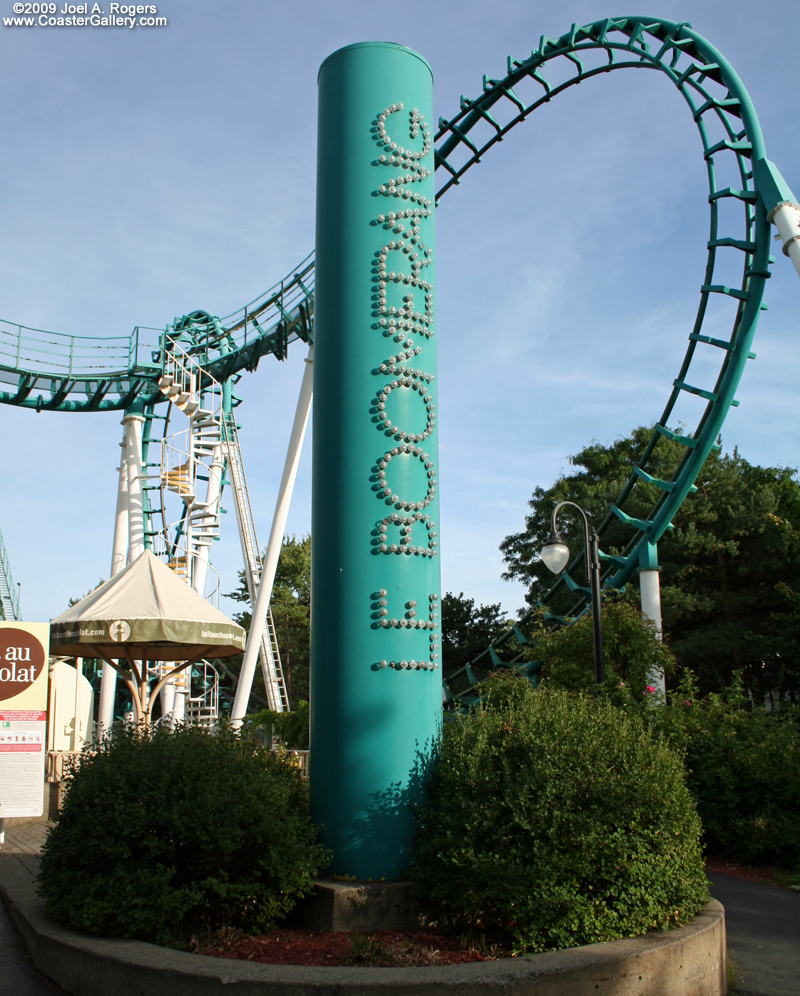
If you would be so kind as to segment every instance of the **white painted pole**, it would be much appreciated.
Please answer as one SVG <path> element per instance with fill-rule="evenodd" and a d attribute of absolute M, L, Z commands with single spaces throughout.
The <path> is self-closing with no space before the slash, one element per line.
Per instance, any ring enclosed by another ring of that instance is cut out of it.
<path fill-rule="evenodd" d="M 81 685 L 80 680 L 83 674 L 83 657 L 76 657 L 75 664 L 74 707 L 73 744 L 72 748 L 73 752 L 80 751 L 87 737 L 81 733 L 79 722 L 79 702 Z"/>
<path fill-rule="evenodd" d="M 770 220 L 776 225 L 780 236 L 783 241 L 783 251 L 792 261 L 799 276 L 800 276 L 800 207 L 795 203 L 786 201 L 780 204 L 772 211 Z"/>
<path fill-rule="evenodd" d="M 113 578 L 127 563 L 129 545 L 128 470 L 127 418 L 121 421 L 123 428 L 123 438 L 120 444 L 121 450 L 113 543 L 109 578 Z M 103 732 L 108 732 L 113 724 L 113 711 L 117 680 L 117 671 L 108 664 L 103 663 L 98 714 L 99 725 L 98 736 L 102 738 Z"/>
<path fill-rule="evenodd" d="M 662 640 L 662 621 L 660 591 L 660 568 L 640 568 L 639 575 L 641 606 L 642 614 L 655 624 L 658 639 Z M 666 694 L 665 677 L 662 671 L 652 671 L 648 676 L 648 682 L 664 695 Z"/>
<path fill-rule="evenodd" d="M 129 539 L 128 564 L 134 562 L 144 551 L 143 473 L 142 466 L 142 430 L 145 419 L 140 415 L 126 416 L 127 430 L 128 477 Z"/>
<path fill-rule="evenodd" d="M 128 477 L 129 539 L 128 564 L 134 563 L 144 552 L 144 510 L 142 452 L 142 439 L 144 416 L 140 415 L 125 416 L 128 423 L 127 441 L 128 463 Z M 140 698 L 140 713 L 137 722 L 143 721 L 147 713 L 146 661 L 142 659 L 139 663 L 142 679 L 139 690 Z"/>
<path fill-rule="evenodd" d="M 173 680 L 171 685 L 174 690 L 174 700 L 172 710 L 172 723 L 173 725 L 185 722 L 187 711 L 186 705 L 188 697 L 191 678 L 188 672 L 192 670 L 190 668 L 179 673 Z"/>
<path fill-rule="evenodd" d="M 127 423 L 123 419 L 123 438 L 120 444 L 121 449 L 118 487 L 114 533 L 110 571 L 109 577 L 112 578 L 126 566 L 129 543 L 128 514 L 128 480 L 127 457 Z"/>
<path fill-rule="evenodd" d="M 246 648 L 231 714 L 232 721 L 239 726 L 246 713 L 266 622 L 278 560 L 281 548 L 313 395 L 313 344 L 310 344 L 285 463 L 272 525 Z"/>
<path fill-rule="evenodd" d="M 162 687 L 160 692 L 162 712 L 162 719 L 171 725 L 174 720 L 175 690 L 174 682 L 169 682 Z M 172 663 L 165 662 L 165 672 L 172 667 Z"/>
<path fill-rule="evenodd" d="M 219 521 L 219 502 L 221 487 L 221 482 L 224 463 L 222 456 L 222 449 L 221 444 L 214 447 L 208 480 L 205 507 L 205 516 L 207 521 L 213 518 L 215 523 Z M 194 565 L 192 585 L 193 589 L 202 596 L 205 588 L 208 571 L 210 552 L 210 545 L 203 545 L 199 547 L 194 559 Z"/>

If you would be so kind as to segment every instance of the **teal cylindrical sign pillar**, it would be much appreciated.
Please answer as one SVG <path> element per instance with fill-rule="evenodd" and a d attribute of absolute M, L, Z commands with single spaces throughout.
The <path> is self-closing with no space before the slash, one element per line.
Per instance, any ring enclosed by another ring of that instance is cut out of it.
<path fill-rule="evenodd" d="M 329 873 L 362 879 L 402 878 L 414 833 L 410 802 L 441 727 L 441 703 L 437 451 L 432 72 L 419 54 L 399 45 L 379 42 L 354 44 L 335 52 L 322 65 L 319 76 L 313 447 L 310 787 L 312 811 L 334 856 Z"/>

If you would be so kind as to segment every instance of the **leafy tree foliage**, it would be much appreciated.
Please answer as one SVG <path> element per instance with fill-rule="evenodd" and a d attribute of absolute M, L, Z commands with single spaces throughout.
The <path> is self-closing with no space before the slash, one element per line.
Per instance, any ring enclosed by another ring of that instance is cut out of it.
<path fill-rule="evenodd" d="M 594 442 L 569 459 L 575 471 L 568 475 L 563 475 L 549 488 L 536 487 L 529 503 L 531 511 L 526 517 L 524 530 L 506 537 L 501 546 L 508 568 L 502 577 L 523 581 L 530 586 L 525 599 L 533 606 L 552 586 L 554 577 L 538 556 L 549 535 L 553 507 L 559 501 L 568 500 L 579 504 L 598 525 L 621 491 L 649 441 L 651 430 L 642 427 L 634 430 L 631 436 L 619 439 L 609 446 Z M 665 480 L 671 477 L 685 451 L 680 444 L 663 438 L 653 454 L 654 463 L 650 473 Z M 660 494 L 654 486 L 640 482 L 633 490 L 625 509 L 631 516 L 645 518 Z M 574 554 L 583 549 L 583 528 L 578 515 L 566 509 L 559 518 L 559 530 Z M 630 537 L 630 529 L 620 522 L 610 524 L 601 541 L 603 550 L 610 553 L 621 552 Z M 550 604 L 557 611 L 567 610 L 575 601 L 566 591 Z"/>
<path fill-rule="evenodd" d="M 463 591 L 457 595 L 447 591 L 441 600 L 442 654 L 444 674 L 451 674 L 472 660 L 502 634 L 509 625 L 499 603 L 475 606 L 474 600 L 465 598 Z"/>
<path fill-rule="evenodd" d="M 794 469 L 754 467 L 734 450 L 732 454 L 711 453 L 696 481 L 697 491 L 688 497 L 673 519 L 674 528 L 659 541 L 664 629 L 679 664 L 696 672 L 701 691 L 719 691 L 730 681 L 733 670 L 742 670 L 747 691 L 759 701 L 770 696 L 800 701 L 800 489 Z M 534 606 L 554 582 L 551 574 L 537 558 L 549 532 L 553 505 L 559 500 L 575 500 L 599 521 L 621 490 L 650 438 L 650 430 L 642 427 L 607 447 L 595 442 L 570 459 L 574 472 L 559 478 L 550 488 L 535 489 L 523 532 L 508 536 L 501 545 L 508 568 L 503 577 L 523 580 L 530 585 L 526 599 Z M 685 453 L 685 448 L 670 440 L 660 438 L 648 470 L 654 476 L 669 480 Z M 624 508 L 629 515 L 646 519 L 660 492 L 642 481 L 634 488 Z M 607 553 L 620 553 L 630 536 L 630 529 L 621 523 L 612 523 L 600 542 Z M 558 525 L 573 552 L 583 547 L 579 520 L 565 512 Z M 558 593 L 549 605 L 557 611 L 568 611 L 573 601 L 566 591 Z"/>
<path fill-rule="evenodd" d="M 248 715 L 247 719 L 255 731 L 261 730 L 266 738 L 277 738 L 286 748 L 294 750 L 308 750 L 310 735 L 309 728 L 310 710 L 308 701 L 300 699 L 291 711 L 279 713 L 266 709 Z"/>
<path fill-rule="evenodd" d="M 623 597 L 604 599 L 601 613 L 603 636 L 606 691 L 615 702 L 632 694 L 636 699 L 646 694 L 653 672 L 662 672 L 669 676 L 674 672 L 674 658 L 668 646 L 659 640 L 653 622 L 643 617 L 638 609 Z M 595 685 L 593 620 L 588 612 L 570 626 L 541 631 L 530 646 L 529 652 L 531 659 L 544 662 L 540 675 L 549 686 L 578 691 L 591 691 Z"/>
<path fill-rule="evenodd" d="M 699 695 L 692 671 L 685 671 L 666 708 L 647 710 L 650 725 L 684 753 L 690 791 L 695 799 L 704 830 L 704 843 L 710 852 L 744 863 L 776 864 L 800 873 L 800 716 L 796 707 L 768 710 L 753 705 L 744 694 L 740 672 L 722 694 Z M 632 696 L 629 702 L 640 711 L 643 705 Z"/>
<path fill-rule="evenodd" d="M 702 691 L 720 691 L 730 682 L 734 671 L 741 670 L 746 688 L 756 701 L 789 699 L 800 702 L 800 490 L 794 470 L 753 466 L 735 452 L 729 456 L 712 455 L 698 478 L 698 492 L 688 497 L 675 521 L 675 532 L 661 541 L 663 623 L 678 661 L 697 673 Z"/>
<path fill-rule="evenodd" d="M 295 702 L 309 697 L 310 613 L 311 537 L 307 535 L 298 539 L 293 536 L 284 538 L 277 567 L 271 602 L 271 606 L 284 671 L 289 687 L 290 701 Z M 239 587 L 225 596 L 249 605 L 250 600 L 246 584 L 245 573 L 242 569 L 238 574 Z M 252 615 L 252 606 L 234 616 L 235 620 L 249 632 Z M 259 673 L 253 687 L 258 694 L 260 684 L 263 698 L 263 682 Z M 229 668 L 237 676 L 241 665 L 241 661 Z"/>

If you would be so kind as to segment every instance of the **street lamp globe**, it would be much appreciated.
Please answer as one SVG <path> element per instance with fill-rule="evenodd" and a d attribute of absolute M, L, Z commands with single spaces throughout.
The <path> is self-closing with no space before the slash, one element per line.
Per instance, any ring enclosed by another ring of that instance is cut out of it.
<path fill-rule="evenodd" d="M 551 531 L 547 541 L 543 547 L 540 555 L 542 560 L 550 571 L 556 574 L 561 573 L 569 561 L 570 553 L 568 546 L 564 543 L 559 534 Z"/>

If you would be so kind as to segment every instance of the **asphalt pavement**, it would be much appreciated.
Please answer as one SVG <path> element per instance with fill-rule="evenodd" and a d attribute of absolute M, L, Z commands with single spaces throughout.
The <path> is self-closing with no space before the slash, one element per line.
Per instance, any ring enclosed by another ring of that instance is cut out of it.
<path fill-rule="evenodd" d="M 6 996 L 54 996 L 65 993 L 62 989 L 35 971 L 21 938 L 3 903 L 0 901 L 0 991 Z"/>
<path fill-rule="evenodd" d="M 800 894 L 789 890 L 712 872 L 709 876 L 711 896 L 725 907 L 729 959 L 733 962 L 736 972 L 733 992 L 738 996 L 800 996 Z"/>

